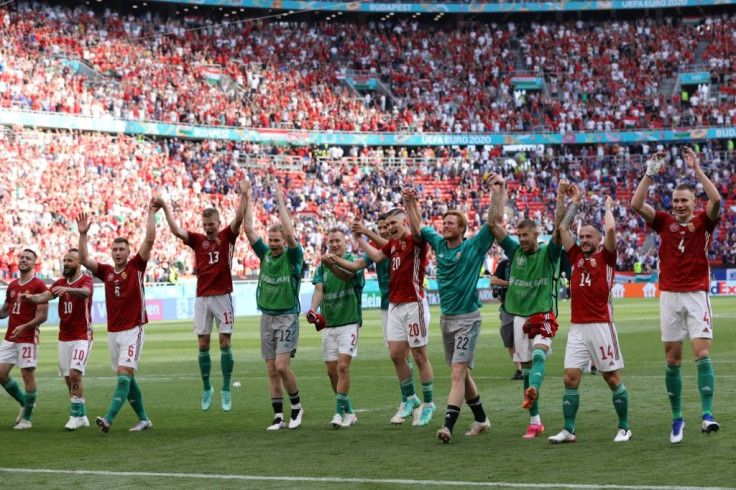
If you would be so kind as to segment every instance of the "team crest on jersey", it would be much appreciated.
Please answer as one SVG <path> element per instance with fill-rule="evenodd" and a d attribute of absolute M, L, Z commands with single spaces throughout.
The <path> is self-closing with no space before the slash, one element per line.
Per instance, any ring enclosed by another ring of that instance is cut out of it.
<path fill-rule="evenodd" d="M 406 242 L 404 241 L 402 241 L 401 244 L 402 251 L 405 251 L 406 249 Z"/>
<path fill-rule="evenodd" d="M 672 232 L 677 232 L 679 228 L 679 225 L 676 223 L 674 222 L 669 225 L 669 230 Z"/>
<path fill-rule="evenodd" d="M 526 260 L 523 254 L 520 254 L 516 260 L 517 265 L 523 267 L 525 264 Z"/>
<path fill-rule="evenodd" d="M 391 248 L 391 254 L 394 254 L 396 250 L 396 248 L 397 247 L 393 246 Z"/>
<path fill-rule="evenodd" d="M 15 289 L 14 291 L 13 289 L 10 293 L 10 297 L 13 298 L 15 297 L 16 293 Z"/>
<path fill-rule="evenodd" d="M 128 277 L 126 272 L 124 270 L 121 274 L 121 276 L 123 280 L 127 279 L 127 277 Z"/>
<path fill-rule="evenodd" d="M 444 258 L 444 253 L 443 255 L 442 253 L 437 256 L 440 258 Z"/>
<path fill-rule="evenodd" d="M 577 267 L 580 268 L 584 265 L 584 259 L 580 258 L 582 259 L 579 259 L 577 263 Z"/>
<path fill-rule="evenodd" d="M 690 232 L 694 232 L 695 231 L 695 227 L 693 223 L 691 222 L 689 223 L 688 223 L 687 227 Z"/>
<path fill-rule="evenodd" d="M 460 258 L 462 254 L 461 252 L 457 252 L 456 255 L 456 259 L 460 259 Z"/>
<path fill-rule="evenodd" d="M 597 262 L 595 258 L 593 258 L 589 260 L 591 267 L 596 268 L 597 264 Z"/>
<path fill-rule="evenodd" d="M 109 275 L 108 273 L 107 280 L 109 281 L 113 281 L 114 277 L 114 276 L 111 272 Z"/>
<path fill-rule="evenodd" d="M 210 246 L 210 242 L 208 240 L 204 240 L 202 243 L 203 250 L 204 249 L 208 249 Z"/>
<path fill-rule="evenodd" d="M 221 243 L 221 241 L 219 237 L 218 236 L 215 240 L 215 243 L 218 245 L 222 244 Z"/>

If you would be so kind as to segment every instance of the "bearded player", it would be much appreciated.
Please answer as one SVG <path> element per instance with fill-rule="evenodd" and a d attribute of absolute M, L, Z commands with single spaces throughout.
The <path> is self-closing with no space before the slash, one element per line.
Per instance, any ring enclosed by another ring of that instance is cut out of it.
<path fill-rule="evenodd" d="M 578 236 L 581 244 L 577 245 L 569 227 L 582 201 L 582 194 L 577 186 L 571 185 L 572 203 L 559 227 L 561 239 L 570 260 L 572 268 L 571 283 L 571 322 L 566 345 L 564 387 L 562 408 L 565 421 L 564 430 L 548 439 L 552 444 L 576 442 L 575 422 L 579 404 L 579 387 L 583 370 L 592 361 L 600 370 L 604 379 L 612 391 L 612 401 L 618 417 L 618 430 L 613 442 L 624 442 L 630 440 L 632 435 L 628 422 L 628 393 L 619 376 L 619 371 L 624 364 L 613 319 L 613 306 L 611 300 L 611 289 L 613 285 L 617 252 L 616 245 L 616 224 L 611 208 L 613 202 L 609 195 L 605 200 L 604 211 L 605 236 L 594 226 L 589 224 L 581 227 Z"/>
<path fill-rule="evenodd" d="M 59 298 L 58 311 L 60 320 L 58 341 L 59 369 L 65 379 L 70 397 L 70 417 L 64 428 L 71 431 L 90 425 L 87 416 L 82 379 L 92 347 L 93 338 L 92 317 L 92 299 L 94 287 L 92 278 L 81 270 L 78 249 L 72 248 L 63 257 L 63 277 L 54 282 L 49 291 L 38 294 L 22 294 L 22 300 L 37 304 L 44 304 L 55 298 Z"/>

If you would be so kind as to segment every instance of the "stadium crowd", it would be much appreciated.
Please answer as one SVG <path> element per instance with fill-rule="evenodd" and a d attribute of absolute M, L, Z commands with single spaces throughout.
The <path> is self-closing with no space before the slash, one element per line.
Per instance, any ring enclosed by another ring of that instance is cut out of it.
<path fill-rule="evenodd" d="M 357 218 L 373 224 L 379 214 L 400 203 L 402 186 L 412 185 L 420 192 L 426 221 L 440 228 L 440 215 L 449 208 L 461 209 L 471 218 L 471 231 L 479 226 L 489 203 L 483 176 L 492 169 L 503 173 L 509 184 L 508 224 L 512 227 L 526 216 L 537 220 L 547 232 L 551 231 L 557 182 L 564 177 L 578 183 L 588 195 L 591 210 L 600 209 L 599 202 L 608 193 L 618 200 L 614 210 L 619 224 L 619 270 L 632 270 L 636 261 L 653 270 L 658 265 L 643 223 L 629 210 L 629 200 L 641 172 L 642 158 L 611 147 L 575 149 L 563 146 L 563 153 L 520 153 L 513 157 L 494 156 L 498 151 L 453 148 L 393 149 L 381 155 L 384 149 L 349 148 L 346 154 L 335 148 L 283 148 L 260 144 L 172 139 L 155 141 L 128 136 L 62 131 L 8 130 L 0 133 L 0 151 L 5 155 L 0 173 L 0 200 L 5 211 L 0 222 L 0 277 L 6 281 L 17 275 L 17 253 L 27 245 L 41 251 L 37 275 L 48 278 L 59 277 L 62 253 L 75 243 L 75 215 L 84 209 L 94 217 L 90 243 L 94 259 L 105 262 L 113 238 L 130 235 L 132 244 L 140 240 L 148 201 L 152 195 L 160 195 L 172 203 L 175 216 L 187 230 L 200 230 L 200 211 L 211 205 L 223 211 L 223 223 L 232 217 L 237 201 L 236 183 L 247 176 L 253 184 L 255 199 L 262 203 L 255 222 L 260 233 L 276 216 L 271 184 L 277 177 L 287 189 L 287 205 L 295 214 L 296 231 L 304 246 L 306 263 L 315 266 L 324 247 L 324 231 L 334 226 L 345 226 Z M 700 156 L 727 204 L 714 240 L 710 260 L 736 264 L 736 156 L 706 144 Z M 149 280 L 166 281 L 172 268 L 185 275 L 193 272 L 191 253 L 161 224 Z M 670 147 L 670 166 L 651 193 L 650 200 L 663 210 L 671 207 L 669 191 L 683 164 L 677 147 Z M 253 275 L 259 264 L 249 247 L 238 246 L 233 263 L 233 274 Z M 581 217 L 600 224 L 600 211 Z M 651 153 L 659 148 L 637 148 Z"/>
<path fill-rule="evenodd" d="M 574 21 L 562 25 L 550 23 L 462 23 L 456 27 L 429 25 L 410 19 L 304 23 L 272 19 L 224 23 L 193 17 L 158 19 L 149 12 L 136 17 L 107 10 L 103 16 L 82 8 L 74 9 L 21 3 L 16 11 L 0 10 L 0 106 L 102 117 L 222 126 L 360 131 L 466 132 L 543 130 L 561 132 L 574 130 L 710 126 L 736 123 L 736 80 L 734 76 L 736 15 L 707 15 L 691 26 L 666 15 L 663 19 L 643 18 L 632 21 Z M 709 70 L 714 83 L 682 97 L 673 81 L 679 72 Z M 339 81 L 348 69 L 383 82 L 390 92 L 361 94 Z M 545 90 L 516 92 L 511 78 L 521 73 L 545 78 Z M 74 61 L 90 67 L 89 77 L 75 68 Z M 663 92 L 668 79 L 673 86 Z"/>

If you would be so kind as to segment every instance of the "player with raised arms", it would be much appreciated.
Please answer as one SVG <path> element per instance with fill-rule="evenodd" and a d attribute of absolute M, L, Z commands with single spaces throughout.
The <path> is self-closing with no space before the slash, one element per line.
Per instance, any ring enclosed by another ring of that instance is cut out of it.
<path fill-rule="evenodd" d="M 385 347 L 389 346 L 387 334 L 389 303 L 390 279 L 390 261 L 384 261 L 375 264 L 375 269 L 381 296 L 381 313 L 382 325 Z M 371 245 L 378 249 L 384 246 L 390 239 L 385 213 L 381 213 L 376 221 L 377 233 L 369 229 L 361 223 L 357 221 L 351 225 L 351 230 L 355 236 L 364 235 L 371 240 Z M 396 413 L 389 421 L 393 424 L 398 425 L 403 424 L 406 420 L 403 416 L 407 399 L 404 391 L 399 384 L 401 400 Z M 407 341 L 404 345 L 406 362 L 409 366 L 411 375 L 410 379 L 413 385 L 413 364 L 411 358 L 411 349 Z M 365 269 L 374 263 L 366 253 L 352 261 Z M 415 409 L 416 414 L 415 421 L 419 421 L 421 409 Z"/>
<path fill-rule="evenodd" d="M 611 197 L 607 196 L 604 205 L 604 235 L 592 224 L 583 225 L 577 234 L 581 244 L 577 244 L 569 227 L 582 203 L 582 192 L 575 184 L 569 188 L 572 201 L 559 227 L 561 239 L 571 264 L 571 324 L 568 334 L 564 364 L 565 372 L 562 406 L 565 424 L 561 432 L 548 438 L 551 444 L 576 442 L 575 422 L 579 404 L 579 387 L 584 369 L 592 361 L 599 369 L 612 392 L 612 402 L 618 417 L 618 427 L 614 442 L 624 442 L 630 440 L 632 435 L 628 422 L 628 393 L 620 378 L 619 370 L 625 367 L 613 318 L 613 308 L 611 292 L 613 285 L 617 252 L 616 245 L 616 222 L 611 208 L 613 203 Z M 569 184 L 564 180 L 559 183 L 563 190 Z"/>
<path fill-rule="evenodd" d="M 285 388 L 291 403 L 291 413 L 287 428 L 296 429 L 301 425 L 304 411 L 301 405 L 297 379 L 290 366 L 290 361 L 298 346 L 299 334 L 299 321 L 298 316 L 300 309 L 299 292 L 303 258 L 303 251 L 295 236 L 292 221 L 283 199 L 283 192 L 278 182 L 273 181 L 274 195 L 281 221 L 268 229 L 267 245 L 256 231 L 253 222 L 253 201 L 251 183 L 245 182 L 245 215 L 243 226 L 249 242 L 261 262 L 256 297 L 257 307 L 262 313 L 260 322 L 261 352 L 267 366 L 271 401 L 274 414 L 273 423 L 266 429 L 272 431 L 286 427 L 283 411 L 283 389 Z"/>
<path fill-rule="evenodd" d="M 489 215 L 489 224 L 495 239 L 503 249 L 511 264 L 505 309 L 514 316 L 514 361 L 521 362 L 524 390 L 523 408 L 530 411 L 530 422 L 523 437 L 529 439 L 542 435 L 544 428 L 539 413 L 538 398 L 546 367 L 546 357 L 557 329 L 555 292 L 556 284 L 555 278 L 562 250 L 559 233 L 555 232 L 547 245 L 538 243 L 539 232 L 536 223 L 530 219 L 523 219 L 517 225 L 518 241 L 508 235 L 496 213 L 492 211 Z M 493 185 L 492 189 L 491 206 L 496 209 L 506 202 L 506 185 Z"/>
<path fill-rule="evenodd" d="M 424 275 L 427 262 L 427 244 L 419 234 L 412 234 L 408 225 L 406 211 L 395 207 L 386 214 L 388 229 L 391 238 L 382 248 L 376 249 L 368 243 L 362 235 L 358 235 L 357 239 L 363 251 L 376 263 L 390 260 L 390 274 L 388 323 L 386 337 L 388 341 L 390 356 L 395 368 L 403 394 L 407 399 L 402 412 L 397 414 L 398 418 L 405 419 L 414 413 L 414 409 L 421 408 L 414 425 L 425 426 L 429 424 L 436 408 L 433 402 L 433 370 L 427 354 L 428 332 L 430 316 L 428 303 L 423 290 Z M 419 370 L 424 404 L 417 397 L 412 379 L 412 372 L 406 360 L 405 348 L 407 341 Z M 359 258 L 353 262 L 337 257 L 334 261 L 342 268 L 349 271 L 357 271 L 365 267 L 366 261 Z"/>
<path fill-rule="evenodd" d="M 128 240 L 122 236 L 113 240 L 111 252 L 113 265 L 101 264 L 90 257 L 88 251 L 88 232 L 91 224 L 86 213 L 79 213 L 77 220 L 79 235 L 79 260 L 92 274 L 104 283 L 107 316 L 109 349 L 112 367 L 117 372 L 117 384 L 108 411 L 104 416 L 96 417 L 95 422 L 103 433 L 108 433 L 118 413 L 127 399 L 139 419 L 138 423 L 129 430 L 133 433 L 153 428 L 144 406 L 141 391 L 135 376 L 144 344 L 144 325 L 148 323 L 146 309 L 144 284 L 147 264 L 150 259 L 156 235 L 155 224 L 155 215 L 159 208 L 153 199 L 148 204 L 145 237 L 138 251 L 129 261 L 131 252 Z"/>
<path fill-rule="evenodd" d="M 203 386 L 201 409 L 205 411 L 210 408 L 214 390 L 210 378 L 211 366 L 210 347 L 213 322 L 216 323 L 219 335 L 220 361 L 222 374 L 221 407 L 223 411 L 230 411 L 232 402 L 230 382 L 234 364 L 231 342 L 234 323 L 234 308 L 231 294 L 233 290 L 231 269 L 236 241 L 240 231 L 245 211 L 245 182 L 240 182 L 241 195 L 235 216 L 228 226 L 221 229 L 220 213 L 214 208 L 206 208 L 202 213 L 202 226 L 204 234 L 182 229 L 175 221 L 169 205 L 162 199 L 157 199 L 157 203 L 162 207 L 168 224 L 173 234 L 194 251 L 197 280 L 195 307 L 194 330 L 198 337 L 198 360 Z"/>
<path fill-rule="evenodd" d="M 465 436 L 480 435 L 490 427 L 477 387 L 470 373 L 473 368 L 482 319 L 479 310 L 480 304 L 477 287 L 478 277 L 486 255 L 492 246 L 494 239 L 488 224 L 484 223 L 472 238 L 464 239 L 467 228 L 467 217 L 459 210 L 448 210 L 443 216 L 442 236 L 429 226 L 424 227 L 415 189 L 406 188 L 401 192 L 406 205 L 412 234 L 419 234 L 434 249 L 437 263 L 437 281 L 440 297 L 441 313 L 440 324 L 446 363 L 451 369 L 451 387 L 443 426 L 436 433 L 437 438 L 445 444 L 451 442 L 453 429 L 458 418 L 463 400 L 471 409 L 475 419 Z M 489 207 L 489 213 L 496 212 L 498 221 L 503 220 L 503 203 L 496 208 Z M 504 180 L 494 173 L 490 179 L 491 185 L 503 185 Z"/>
<path fill-rule="evenodd" d="M 695 188 L 689 183 L 681 183 L 674 188 L 672 195 L 673 215 L 662 211 L 657 211 L 645 201 L 650 188 L 665 162 L 666 155 L 662 153 L 655 154 L 647 163 L 647 169 L 632 198 L 631 206 L 660 237 L 659 255 L 660 267 L 659 285 L 660 295 L 660 330 L 666 358 L 665 381 L 673 418 L 670 440 L 675 445 L 683 440 L 684 420 L 682 410 L 682 383 L 681 372 L 683 341 L 689 337 L 698 374 L 697 378 L 701 401 L 701 431 L 706 434 L 717 432 L 721 426 L 713 419 L 712 410 L 715 382 L 715 377 L 710 357 L 713 334 L 712 312 L 709 299 L 710 271 L 707 254 L 713 232 L 720 217 L 722 198 L 714 185 L 700 167 L 697 156 L 691 148 L 684 147 L 683 157 L 688 168 L 701 185 L 708 199 L 705 209 L 696 212 L 698 202 Z"/>

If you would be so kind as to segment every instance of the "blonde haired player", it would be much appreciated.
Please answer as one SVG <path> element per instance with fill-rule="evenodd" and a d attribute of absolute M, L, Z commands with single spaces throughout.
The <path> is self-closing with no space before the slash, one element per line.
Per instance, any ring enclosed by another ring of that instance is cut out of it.
<path fill-rule="evenodd" d="M 672 444 L 681 443 L 683 436 L 684 422 L 681 399 L 682 385 L 681 371 L 683 340 L 689 336 L 697 370 L 702 412 L 701 421 L 701 431 L 708 434 L 719 430 L 720 426 L 713 418 L 712 409 L 715 380 L 710 354 L 713 335 L 712 313 L 708 296 L 710 281 L 710 272 L 707 255 L 712 234 L 720 217 L 722 199 L 716 188 L 700 168 L 697 156 L 691 148 L 684 147 L 683 157 L 687 165 L 702 186 L 708 199 L 705 209 L 696 213 L 697 201 L 694 188 L 688 183 L 682 183 L 676 186 L 672 194 L 673 215 L 655 209 L 645 202 L 649 189 L 664 164 L 665 155 L 660 152 L 647 162 L 647 169 L 632 199 L 631 206 L 660 237 L 659 255 L 660 269 L 660 329 L 666 357 L 665 381 L 673 417 L 672 430 L 670 440 Z"/>

